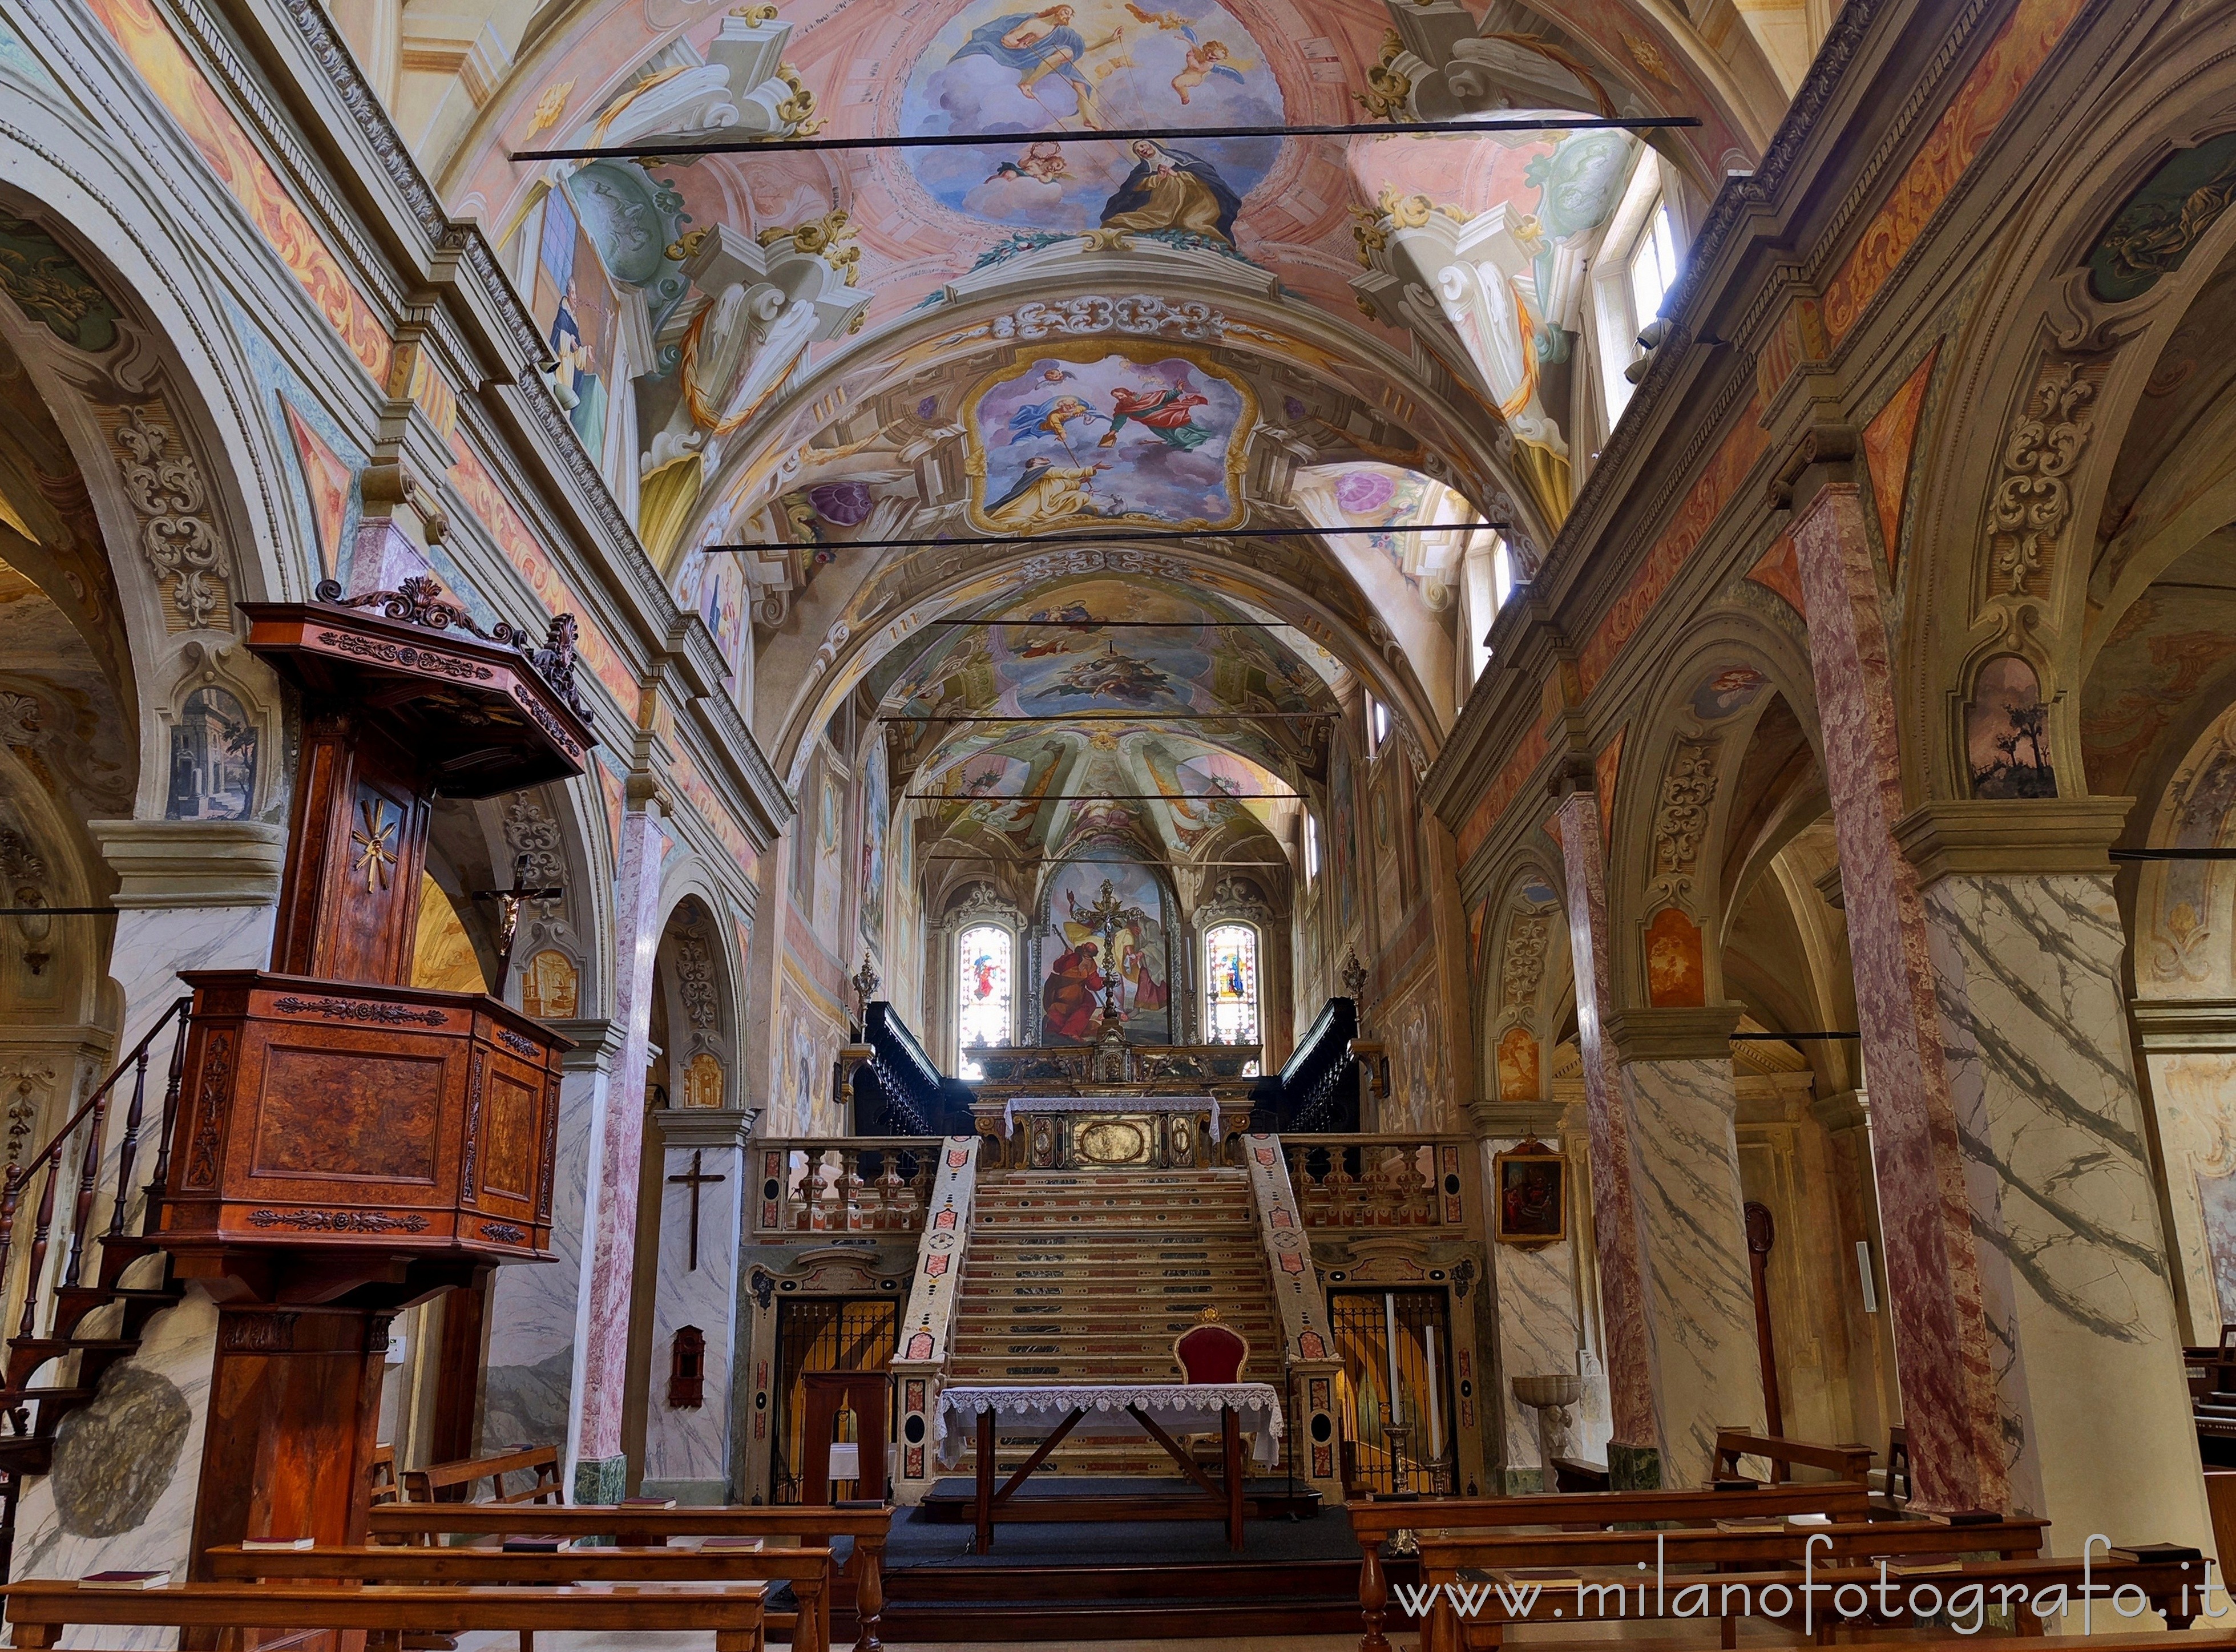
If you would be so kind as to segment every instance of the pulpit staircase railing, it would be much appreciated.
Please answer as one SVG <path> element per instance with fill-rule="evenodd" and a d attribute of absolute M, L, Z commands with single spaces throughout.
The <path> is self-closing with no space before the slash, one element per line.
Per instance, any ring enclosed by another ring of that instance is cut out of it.
<path fill-rule="evenodd" d="M 1351 1047 L 1359 1033 L 1357 1001 L 1348 997 L 1332 997 L 1279 1072 L 1260 1081 L 1252 1091 L 1253 1129 L 1279 1134 L 1357 1131 L 1360 1129 L 1360 1063 Z"/>
<path fill-rule="evenodd" d="M 943 1074 L 915 1034 L 885 1000 L 870 1002 L 863 1018 L 861 1044 L 871 1053 L 853 1075 L 856 1129 L 864 1135 L 924 1136 L 971 1133 L 970 1106 L 975 1094 L 965 1082 Z"/>
<path fill-rule="evenodd" d="M 187 1047 L 192 998 L 175 1001 L 41 1148 L 0 1175 L 0 1283 L 10 1280 L 17 1221 L 26 1191 L 36 1180 L 40 1185 L 22 1286 L 22 1306 L 0 1375 L 0 1580 L 8 1576 L 19 1498 L 26 1478 L 50 1471 L 56 1431 L 64 1418 L 95 1398 L 102 1373 L 136 1353 L 148 1322 L 183 1296 L 166 1254 L 155 1281 L 126 1288 L 122 1279 L 134 1263 L 161 1251 L 152 1236 L 158 1227 Z M 148 1076 L 152 1056 L 167 1029 L 173 1037 L 157 1122 L 155 1166 L 135 1221 L 132 1211 L 133 1181 L 147 1120 Z M 112 1100 L 128 1071 L 133 1081 L 113 1159 L 104 1135 Z M 111 1304 L 122 1306 L 117 1323 L 101 1337 L 78 1334 L 89 1317 Z M 34 1387 L 32 1379 L 49 1365 L 75 1356 L 76 1370 L 62 1384 Z M 56 1221 L 65 1180 L 74 1181 L 60 1234 Z M 89 1236 L 99 1250 L 89 1283 L 84 1277 Z M 105 1199 L 109 1212 L 97 1232 L 95 1218 Z"/>

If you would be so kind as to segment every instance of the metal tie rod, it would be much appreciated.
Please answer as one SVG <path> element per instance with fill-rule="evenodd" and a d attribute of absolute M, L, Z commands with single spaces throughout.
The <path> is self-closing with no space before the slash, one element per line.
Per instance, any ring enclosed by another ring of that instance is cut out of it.
<path fill-rule="evenodd" d="M 1128 142 L 1139 140 L 1199 142 L 1234 139 L 1462 135 L 1530 131 L 1637 130 L 1701 126 L 1698 115 L 1667 115 L 1632 118 L 1516 118 L 1354 124 L 1258 125 L 978 134 L 961 133 L 839 138 L 723 139 L 703 142 L 679 142 L 512 151 L 509 158 L 516 162 L 611 158 L 623 160 L 667 159 L 739 154 L 957 148 L 1012 148 L 1027 143 Z"/>
<path fill-rule="evenodd" d="M 941 546 L 962 547 L 1114 543 L 1138 543 L 1205 539 L 1274 539 L 1302 535 L 1332 536 L 1508 530 L 1510 524 L 1502 520 L 1469 523 L 1411 524 L 1380 527 L 1349 525 L 1201 530 L 1165 530 L 1016 536 L 908 536 L 873 540 L 815 543 L 814 549 L 870 550 Z M 808 547 L 785 542 L 723 543 L 700 548 L 707 552 L 733 554 Z"/>

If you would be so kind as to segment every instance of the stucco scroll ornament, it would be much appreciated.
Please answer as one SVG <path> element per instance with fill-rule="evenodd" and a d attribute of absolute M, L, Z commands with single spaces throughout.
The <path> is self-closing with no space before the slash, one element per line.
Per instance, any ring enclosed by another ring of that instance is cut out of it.
<path fill-rule="evenodd" d="M 1993 577 L 2003 592 L 2026 594 L 2035 575 L 2043 572 L 2074 510 L 2068 480 L 2092 433 L 2096 379 L 2080 362 L 2054 357 L 2044 364 L 2029 398 L 2026 410 L 2006 439 L 2001 473 L 1989 508 Z"/>
<path fill-rule="evenodd" d="M 1148 336 L 1169 336 L 1194 341 L 1214 341 L 1224 334 L 1225 319 L 1220 312 L 1199 301 L 1172 302 L 1154 294 L 1128 294 L 1115 298 L 1102 295 L 1082 295 L 1052 303 L 1032 300 L 1021 305 L 1013 313 L 994 318 L 989 329 L 993 339 L 1036 340 L 1054 336 L 1084 336 L 1113 332 Z"/>
<path fill-rule="evenodd" d="M 127 406 L 115 438 L 122 450 L 121 471 L 125 490 L 140 517 L 142 550 L 159 580 L 174 580 L 173 603 L 194 628 L 207 627 L 228 596 L 229 560 L 208 513 L 208 491 L 196 464 L 182 452 L 174 452 L 174 434 L 150 422 L 143 406 Z"/>
<path fill-rule="evenodd" d="M 516 887 L 548 889 L 562 887 L 566 882 L 562 830 L 541 803 L 529 797 L 516 794 L 505 803 L 500 826 L 506 846 L 513 852 Z M 556 902 L 548 899 L 531 902 L 548 920 L 556 908 Z"/>
<path fill-rule="evenodd" d="M 1525 1007 L 1533 1004 L 1542 978 L 1551 921 L 1548 913 L 1516 914 L 1511 923 L 1503 968 L 1503 1003 L 1509 1007 Z"/>
<path fill-rule="evenodd" d="M 38 700 L 31 695 L 0 691 L 0 746 L 15 747 L 30 745 L 37 740 L 42 708 Z"/>
<path fill-rule="evenodd" d="M 1713 769 L 1717 748 L 1715 742 L 1681 741 L 1664 782 L 1653 826 L 1654 849 L 1653 891 L 1676 897 L 1687 888 L 1701 848 L 1719 780 Z"/>

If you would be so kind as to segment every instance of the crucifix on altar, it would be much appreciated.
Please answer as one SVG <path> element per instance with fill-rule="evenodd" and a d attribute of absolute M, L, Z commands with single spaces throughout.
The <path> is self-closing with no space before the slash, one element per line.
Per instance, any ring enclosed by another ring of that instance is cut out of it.
<path fill-rule="evenodd" d="M 1107 1027 L 1122 1019 L 1118 997 L 1122 962 L 1117 955 L 1117 937 L 1121 931 L 1129 930 L 1138 936 L 1145 931 L 1148 915 L 1140 907 L 1123 903 L 1117 895 L 1112 879 L 1104 879 L 1097 900 L 1084 908 L 1073 905 L 1073 919 L 1099 938 L 1104 989 L 1102 1018 Z"/>

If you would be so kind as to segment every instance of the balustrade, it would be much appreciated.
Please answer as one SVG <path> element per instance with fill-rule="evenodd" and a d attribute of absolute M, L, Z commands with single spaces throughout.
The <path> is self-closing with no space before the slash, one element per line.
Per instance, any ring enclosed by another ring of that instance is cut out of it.
<path fill-rule="evenodd" d="M 1472 1146 L 1464 1136 L 1405 1134 L 1285 1134 L 1282 1137 L 1295 1197 L 1305 1227 L 1460 1227 L 1464 1221 L 1467 1161 Z"/>
<path fill-rule="evenodd" d="M 754 1202 L 753 1230 L 761 1234 L 812 1232 L 917 1232 L 922 1228 L 937 1162 L 939 1141 L 932 1137 L 825 1137 L 788 1140 L 764 1139 L 752 1143 L 761 1174 L 760 1197 Z"/>

